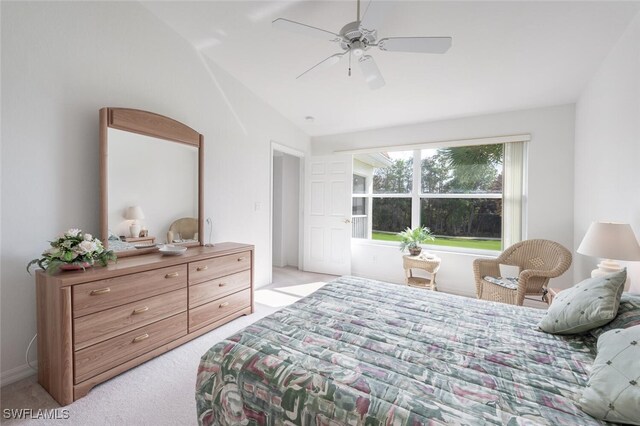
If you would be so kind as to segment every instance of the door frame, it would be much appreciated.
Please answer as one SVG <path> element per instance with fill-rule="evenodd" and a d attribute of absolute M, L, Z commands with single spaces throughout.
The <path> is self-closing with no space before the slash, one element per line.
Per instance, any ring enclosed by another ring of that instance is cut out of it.
<path fill-rule="evenodd" d="M 270 269 L 269 267 L 268 279 L 271 284 L 273 280 L 273 186 L 274 182 L 273 175 L 274 153 L 277 151 L 297 157 L 299 160 L 299 216 L 298 242 L 299 246 L 298 253 L 298 270 L 304 270 L 304 258 L 303 254 L 304 234 L 304 165 L 305 153 L 299 150 L 279 143 L 275 141 L 271 140 L 270 145 L 269 169 L 270 173 L 269 200 L 269 237 L 268 254 Z"/>

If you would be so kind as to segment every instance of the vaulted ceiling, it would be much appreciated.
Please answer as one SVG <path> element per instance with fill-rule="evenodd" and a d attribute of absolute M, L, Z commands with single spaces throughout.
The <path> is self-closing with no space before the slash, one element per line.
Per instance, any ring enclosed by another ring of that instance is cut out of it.
<path fill-rule="evenodd" d="M 311 136 L 337 133 L 416 122 L 575 102 L 588 81 L 640 8 L 640 2 L 552 2 L 530 1 L 487 2 L 479 1 L 463 2 L 393 1 L 393 7 L 378 29 L 380 36 L 453 36 L 453 45 L 447 54 L 441 55 L 371 51 L 386 81 L 386 87 L 370 91 L 354 63 L 352 77 L 347 76 L 348 60 L 316 72 L 308 79 L 296 80 L 296 76 L 325 58 L 341 51 L 335 43 L 272 29 L 271 20 L 281 17 L 337 32 L 347 23 L 356 20 L 356 1 L 226 1 L 209 2 L 142 2 L 145 6 L 207 56 Z M 305 116 L 314 116 L 314 122 L 305 121 Z M 368 5 L 368 0 L 363 0 L 363 11 Z"/>

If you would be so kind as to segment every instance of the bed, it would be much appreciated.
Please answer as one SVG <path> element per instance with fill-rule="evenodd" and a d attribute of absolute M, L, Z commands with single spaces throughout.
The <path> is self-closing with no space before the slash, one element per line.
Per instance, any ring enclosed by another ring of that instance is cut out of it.
<path fill-rule="evenodd" d="M 266 317 L 214 346 L 202 357 L 197 375 L 196 396 L 198 422 L 204 425 L 384 425 L 491 424 L 514 425 L 543 424 L 581 425 L 604 424 L 580 410 L 573 402 L 587 383 L 589 370 L 595 357 L 595 339 L 590 336 L 556 336 L 539 331 L 536 324 L 544 314 L 543 310 L 483 301 L 354 277 L 341 277 L 301 300 Z"/>

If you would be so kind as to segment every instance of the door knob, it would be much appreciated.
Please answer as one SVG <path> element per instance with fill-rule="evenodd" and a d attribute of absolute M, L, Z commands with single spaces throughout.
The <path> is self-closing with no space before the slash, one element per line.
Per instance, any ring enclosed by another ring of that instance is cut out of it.
<path fill-rule="evenodd" d="M 349 224 L 353 222 L 349 219 L 345 219 L 342 221 L 346 224 Z"/>

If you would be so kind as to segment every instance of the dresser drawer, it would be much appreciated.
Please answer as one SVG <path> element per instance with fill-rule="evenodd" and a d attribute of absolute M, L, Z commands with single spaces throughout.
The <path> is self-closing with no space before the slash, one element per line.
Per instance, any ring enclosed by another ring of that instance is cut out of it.
<path fill-rule="evenodd" d="M 245 270 L 251 269 L 251 252 L 247 251 L 240 253 L 218 257 L 197 262 L 189 263 L 189 284 L 191 285 L 200 283 Z"/>
<path fill-rule="evenodd" d="M 197 329 L 219 320 L 230 314 L 239 310 L 250 306 L 251 290 L 246 289 L 214 301 L 189 310 L 189 333 Z"/>
<path fill-rule="evenodd" d="M 74 383 L 79 383 L 119 365 L 187 334 L 187 312 L 182 313 L 137 329 L 127 333 L 75 352 L 74 361 Z"/>
<path fill-rule="evenodd" d="M 75 318 L 118 306 L 160 294 L 186 287 L 187 281 L 187 265 L 182 265 L 175 266 L 127 275 L 105 280 L 97 281 L 79 285 L 73 286 L 73 317 Z"/>
<path fill-rule="evenodd" d="M 187 287 L 174 291 L 95 313 L 74 319 L 73 324 L 74 350 L 79 350 L 121 334 L 152 323 L 185 311 L 187 307 Z"/>
<path fill-rule="evenodd" d="M 192 308 L 217 299 L 222 297 L 250 287 L 251 283 L 251 271 L 247 270 L 234 274 L 201 283 L 196 285 L 192 285 L 189 289 L 189 307 Z"/>

